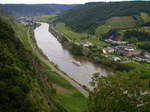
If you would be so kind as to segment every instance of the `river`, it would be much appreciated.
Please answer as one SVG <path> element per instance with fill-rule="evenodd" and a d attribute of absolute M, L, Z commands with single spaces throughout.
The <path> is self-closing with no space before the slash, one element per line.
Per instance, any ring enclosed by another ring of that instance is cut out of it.
<path fill-rule="evenodd" d="M 80 57 L 76 57 L 76 58 L 71 54 L 70 53 L 68 50 L 64 49 L 60 42 L 49 32 L 49 24 L 45 23 L 41 23 L 41 26 L 37 27 L 34 31 L 36 41 L 38 46 L 48 58 L 49 60 L 55 64 L 57 64 L 58 68 L 67 74 L 73 79 L 82 85 L 87 85 L 85 86 L 90 87 L 89 83 L 91 80 L 92 74 L 96 72 L 98 72 L 103 75 L 105 75 L 108 73 L 107 70 L 106 70 L 99 65 L 96 65 L 89 61 L 85 59 Z M 74 64 L 80 62 L 80 66 L 76 64 Z M 74 61 L 75 63 L 73 63 Z"/>

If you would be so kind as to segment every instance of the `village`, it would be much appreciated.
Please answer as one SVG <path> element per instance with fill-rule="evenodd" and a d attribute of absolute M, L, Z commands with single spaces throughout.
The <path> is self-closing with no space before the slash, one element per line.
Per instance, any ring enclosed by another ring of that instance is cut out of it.
<path fill-rule="evenodd" d="M 150 63 L 150 53 L 144 51 L 140 49 L 137 49 L 137 48 L 130 45 L 125 41 L 117 41 L 110 39 L 105 39 L 107 40 L 103 40 L 107 43 L 111 44 L 111 46 L 104 47 L 102 50 L 102 52 L 105 56 L 106 57 L 111 60 L 113 61 L 117 61 L 124 62 L 126 61 L 124 59 L 126 58 L 127 59 L 131 58 L 130 59 L 137 61 L 141 61 Z M 86 47 L 90 47 L 94 45 L 93 44 L 89 42 L 83 42 L 79 44 L 78 45 Z"/>
<path fill-rule="evenodd" d="M 114 61 L 121 61 L 121 58 L 119 57 L 129 57 L 136 61 L 139 61 L 150 62 L 150 53 L 144 51 L 140 49 L 135 48 L 137 47 L 130 46 L 127 42 L 123 41 L 116 41 L 111 39 L 108 39 L 104 40 L 104 41 L 111 44 L 113 45 L 112 46 L 109 46 L 102 49 L 102 52 L 105 54 L 111 54 L 118 55 L 110 58 Z M 114 43 L 116 45 L 114 46 L 113 46 Z"/>
<path fill-rule="evenodd" d="M 17 21 L 22 24 L 26 26 L 32 26 L 35 22 L 36 24 L 37 19 L 33 17 L 20 17 L 16 19 L 18 20 Z"/>

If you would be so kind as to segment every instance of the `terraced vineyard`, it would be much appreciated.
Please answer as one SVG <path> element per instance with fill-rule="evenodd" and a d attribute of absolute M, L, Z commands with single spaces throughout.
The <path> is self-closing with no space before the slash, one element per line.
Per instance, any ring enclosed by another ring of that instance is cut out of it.
<path fill-rule="evenodd" d="M 101 25 L 96 28 L 96 36 L 100 36 L 105 33 L 106 33 L 111 30 L 113 29 L 128 28 L 136 26 L 136 23 L 134 19 L 130 16 L 125 16 L 123 17 L 113 17 L 105 21 L 105 24 Z"/>

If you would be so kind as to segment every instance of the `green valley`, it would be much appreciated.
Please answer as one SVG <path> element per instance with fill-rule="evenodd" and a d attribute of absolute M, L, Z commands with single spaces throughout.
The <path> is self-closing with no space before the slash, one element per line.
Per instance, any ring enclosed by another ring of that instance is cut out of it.
<path fill-rule="evenodd" d="M 0 12 L 0 112 L 150 112 L 150 29 L 150 1 L 125 1 L 113 2 L 91 2 L 83 4 L 71 4 L 67 5 L 63 4 L 13 4 L 0 5 L 0 7 L 3 11 Z"/>

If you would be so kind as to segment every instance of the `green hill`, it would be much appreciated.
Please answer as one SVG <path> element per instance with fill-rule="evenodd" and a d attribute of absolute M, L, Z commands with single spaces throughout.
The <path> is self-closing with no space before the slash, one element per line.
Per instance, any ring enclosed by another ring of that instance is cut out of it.
<path fill-rule="evenodd" d="M 105 3 L 107 2 L 101 2 L 89 3 L 72 8 L 72 9 L 67 11 L 60 15 L 60 16 L 58 20 L 63 21 L 66 25 L 70 27 L 75 31 L 82 32 L 84 31 L 95 32 L 95 29 L 99 26 L 104 25 L 108 21 L 105 21 L 113 17 L 115 17 L 130 16 L 135 20 L 137 26 L 143 23 L 143 21 L 141 17 L 141 12 L 146 12 L 144 13 L 150 14 L 150 2 L 142 1 L 136 1 L 134 2 L 111 2 Z M 142 16 L 146 16 L 144 15 L 142 14 Z M 124 20 L 123 22 L 125 22 Z M 147 20 L 147 17 L 146 18 Z"/>
<path fill-rule="evenodd" d="M 16 17 L 17 16 L 37 16 L 50 14 L 59 13 L 65 11 L 74 7 L 75 6 L 77 5 L 72 5 L 56 4 L 0 4 L 0 9 L 4 10 L 6 12 L 11 15 Z"/>
<path fill-rule="evenodd" d="M 45 94 L 43 94 L 42 89 L 43 87 L 52 92 L 49 92 L 49 94 L 53 95 L 53 88 L 51 85 L 47 86 L 43 83 L 43 80 L 39 80 L 36 78 L 40 77 L 44 79 L 46 77 L 41 75 L 42 73 L 41 66 L 39 61 L 36 57 L 32 56 L 31 57 L 31 52 L 25 49 L 25 48 L 19 40 L 20 39 L 16 38 L 13 30 L 9 24 L 5 23 L 1 18 L 0 20 L 0 30 L 1 28 L 0 35 L 0 62 L 1 60 L 0 67 L 0 76 L 1 74 L 0 80 L 0 84 L 2 88 L 0 90 L 0 101 L 1 99 L 0 106 L 0 111 L 3 112 L 17 112 L 15 111 L 22 112 L 36 112 L 40 112 L 48 109 L 52 111 L 53 110 L 60 112 L 59 111 L 59 109 L 63 111 L 66 111 L 54 101 L 54 102 L 51 101 L 51 97 L 50 97 Z M 35 93 L 39 91 L 39 94 Z M 39 108 L 43 106 L 45 108 Z"/>

